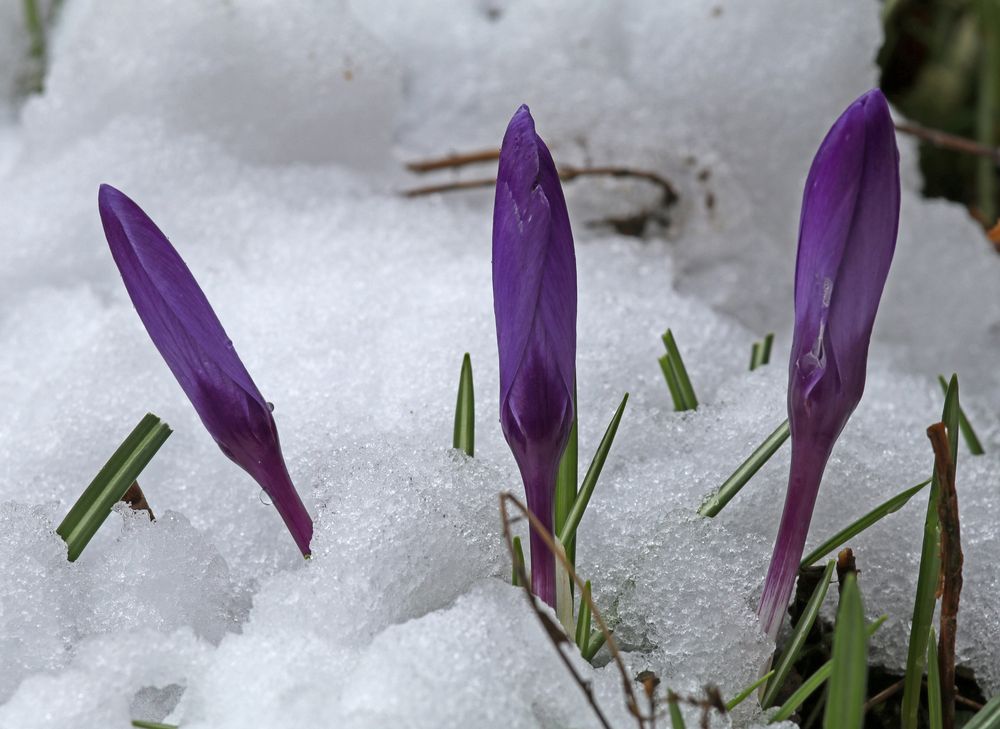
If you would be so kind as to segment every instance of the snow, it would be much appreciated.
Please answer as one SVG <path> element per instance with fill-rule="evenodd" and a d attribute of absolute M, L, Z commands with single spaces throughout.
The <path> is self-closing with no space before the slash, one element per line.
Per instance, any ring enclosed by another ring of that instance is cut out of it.
<path fill-rule="evenodd" d="M 670 179 L 680 193 L 664 235 L 638 241 L 589 224 L 651 203 L 657 193 L 640 182 L 587 179 L 566 185 L 578 248 L 581 459 L 585 465 L 624 391 L 632 394 L 614 448 L 580 531 L 579 566 L 616 628 L 631 671 L 655 670 L 672 689 L 692 694 L 711 681 L 728 697 L 750 682 L 770 651 L 753 615 L 785 491 L 787 446 L 714 521 L 693 516 L 698 505 L 783 418 L 795 237 L 802 184 L 815 147 L 839 110 L 874 83 L 879 6 L 866 0 L 823 6 L 714 2 L 575 4 L 564 2 L 177 2 L 168 4 L 67 0 L 43 96 L 14 99 L 20 2 L 0 3 L 0 107 L 11 119 L 0 124 L 0 379 L 7 415 L 0 423 L 0 728 L 125 726 L 130 718 L 170 721 L 188 728 L 336 726 L 591 727 L 595 722 L 509 577 L 497 508 L 497 492 L 521 487 L 498 425 L 489 254 L 492 195 L 487 191 L 404 199 L 398 191 L 426 181 L 401 171 L 407 159 L 496 146 L 512 110 L 527 101 L 558 162 L 643 167 Z M 932 459 L 924 430 L 941 412 L 936 373 L 960 372 L 965 406 L 988 451 L 984 457 L 959 457 L 959 494 L 966 562 L 958 654 L 989 694 L 1000 691 L 999 605 L 1000 557 L 997 414 L 1000 262 L 961 208 L 921 199 L 913 145 L 902 139 L 904 192 L 900 242 L 873 343 L 868 389 L 831 460 L 814 519 L 811 546 L 896 492 L 927 478 Z M 289 470 L 317 522 L 313 558 L 305 564 L 256 487 L 218 451 L 142 330 L 107 252 L 95 207 L 98 183 L 110 182 L 137 200 L 170 237 L 198 278 L 264 395 L 273 402 Z M 176 431 L 139 479 L 158 518 L 114 513 L 77 563 L 68 564 L 54 527 L 118 443 L 148 409 Z M 921 495 L 854 543 L 868 617 L 890 614 L 872 649 L 889 668 L 903 665 L 926 497 Z M 459 365 L 464 351 L 472 354 L 477 400 L 476 459 L 449 449 Z M 665 327 L 673 328 L 703 407 L 674 414 L 657 362 Z M 578 663 L 616 727 L 630 725 L 614 668 Z M 772 329 L 778 334 L 771 366 L 747 373 L 750 343 Z M 733 719 L 733 727 L 756 726 L 752 700 Z M 487 166 L 438 180 L 491 174 Z"/>

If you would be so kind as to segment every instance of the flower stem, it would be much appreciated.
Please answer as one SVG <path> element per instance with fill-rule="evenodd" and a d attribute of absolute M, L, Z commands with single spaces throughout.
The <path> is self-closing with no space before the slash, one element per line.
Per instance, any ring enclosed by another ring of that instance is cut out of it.
<path fill-rule="evenodd" d="M 809 437 L 796 439 L 793 435 L 789 485 L 779 528 L 758 611 L 763 627 L 769 638 L 775 639 L 782 622 L 785 610 L 792 592 L 821 480 L 833 445 Z"/>

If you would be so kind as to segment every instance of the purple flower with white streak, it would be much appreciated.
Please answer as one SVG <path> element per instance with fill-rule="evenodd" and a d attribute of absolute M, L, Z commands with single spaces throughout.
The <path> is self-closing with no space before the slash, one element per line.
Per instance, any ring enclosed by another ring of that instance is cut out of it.
<path fill-rule="evenodd" d="M 577 308 L 575 253 L 567 210 L 554 161 L 537 132 L 527 106 L 521 106 L 510 121 L 501 146 L 493 223 L 493 293 L 499 355 L 500 395 L 500 416 L 503 432 L 517 462 L 525 488 L 528 507 L 551 533 L 553 525 L 554 494 L 558 465 L 573 423 Z M 556 594 L 554 557 L 533 529 L 530 538 L 532 592 L 555 608 Z"/>
<path fill-rule="evenodd" d="M 793 586 L 822 476 L 833 447 L 864 391 L 868 350 L 874 321 L 895 248 L 900 204 L 899 164 L 893 122 L 883 93 L 872 89 L 852 103 L 828 132 L 813 162 L 806 183 L 801 214 L 795 285 L 795 320 L 789 372 L 788 407 L 792 445 L 791 469 L 785 504 L 758 612 L 767 634 L 773 639 L 779 630 Z"/>
<path fill-rule="evenodd" d="M 280 448 L 277 430 L 270 408 L 246 370 L 209 303 L 185 263 L 157 226 L 130 198 L 108 184 L 99 187 L 99 209 L 107 241 L 132 302 L 151 339 L 223 453 L 249 473 L 268 494 L 302 553 L 309 555 L 313 524 L 291 481 Z"/>

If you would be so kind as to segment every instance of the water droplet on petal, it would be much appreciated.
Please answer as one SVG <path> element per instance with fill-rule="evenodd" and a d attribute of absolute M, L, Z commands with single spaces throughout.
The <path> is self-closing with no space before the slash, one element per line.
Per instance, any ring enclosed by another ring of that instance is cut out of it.
<path fill-rule="evenodd" d="M 274 412 L 275 407 L 273 403 L 269 401 L 266 401 L 266 404 L 270 412 Z"/>
<path fill-rule="evenodd" d="M 261 490 L 259 494 L 259 499 L 263 505 L 268 506 L 273 506 L 267 494 L 264 490 Z"/>

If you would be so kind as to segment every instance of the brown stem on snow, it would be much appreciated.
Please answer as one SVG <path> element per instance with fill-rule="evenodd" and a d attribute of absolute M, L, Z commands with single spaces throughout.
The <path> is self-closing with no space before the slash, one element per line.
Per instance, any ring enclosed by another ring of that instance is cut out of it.
<path fill-rule="evenodd" d="M 941 529 L 941 568 L 942 572 L 940 630 L 938 653 L 944 729 L 955 729 L 955 647 L 957 627 L 957 617 L 963 580 L 962 574 L 963 560 L 961 545 L 957 495 L 955 487 L 955 464 L 952 458 L 947 430 L 943 423 L 936 423 L 928 428 L 927 433 L 935 453 L 935 469 L 940 491 L 938 512 Z"/>

